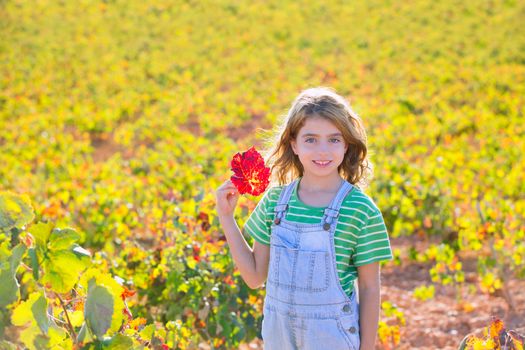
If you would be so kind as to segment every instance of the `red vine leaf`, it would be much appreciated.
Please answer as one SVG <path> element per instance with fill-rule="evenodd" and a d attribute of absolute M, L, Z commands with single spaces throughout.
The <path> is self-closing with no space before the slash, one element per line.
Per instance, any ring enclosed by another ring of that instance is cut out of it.
<path fill-rule="evenodd" d="M 254 147 L 252 146 L 248 151 L 235 154 L 231 162 L 231 170 L 235 173 L 231 176 L 231 180 L 241 194 L 247 193 L 255 196 L 263 194 L 269 184 L 270 168 L 265 166 L 264 160 Z"/>

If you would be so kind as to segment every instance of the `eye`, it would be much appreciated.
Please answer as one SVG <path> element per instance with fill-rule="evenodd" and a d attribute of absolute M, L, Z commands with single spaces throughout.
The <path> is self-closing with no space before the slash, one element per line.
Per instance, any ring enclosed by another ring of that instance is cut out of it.
<path fill-rule="evenodd" d="M 337 143 L 341 142 L 341 140 L 336 138 L 334 138 L 330 140 L 333 141 L 331 142 Z"/>
<path fill-rule="evenodd" d="M 315 141 L 315 139 L 313 138 L 306 138 L 305 141 L 307 143 L 312 143 L 309 141 Z"/>

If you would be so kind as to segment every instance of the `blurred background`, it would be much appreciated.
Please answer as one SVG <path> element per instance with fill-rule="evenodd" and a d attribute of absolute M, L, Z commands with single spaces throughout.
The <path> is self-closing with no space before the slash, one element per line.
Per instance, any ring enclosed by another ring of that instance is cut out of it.
<path fill-rule="evenodd" d="M 301 90 L 314 86 L 330 86 L 347 98 L 365 123 L 374 176 L 366 192 L 375 200 L 386 221 L 396 259 L 383 266 L 383 302 L 377 349 L 456 349 L 463 338 L 472 331 L 480 336 L 495 315 L 510 329 L 525 330 L 525 242 L 525 126 L 523 113 L 525 97 L 525 3 L 518 1 L 250 1 L 21 1 L 0 0 L 0 192 L 0 257 L 11 287 L 0 290 L 0 332 L 3 346 L 78 348 L 91 346 L 208 349 L 261 348 L 260 334 L 264 290 L 249 290 L 234 268 L 214 211 L 214 190 L 230 176 L 230 157 L 254 145 L 259 149 Z M 241 228 L 259 198 L 242 197 L 236 215 Z M 57 228 L 72 228 L 65 246 L 52 241 Z M 107 322 L 92 318 L 105 305 Z M 70 253 L 70 260 L 61 260 L 57 244 Z M 99 289 L 89 285 L 87 276 L 93 276 Z M 70 262 L 79 266 L 67 272 Z"/>

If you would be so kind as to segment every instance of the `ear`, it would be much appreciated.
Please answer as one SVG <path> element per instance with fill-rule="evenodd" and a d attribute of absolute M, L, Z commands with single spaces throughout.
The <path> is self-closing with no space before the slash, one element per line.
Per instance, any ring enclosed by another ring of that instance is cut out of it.
<path fill-rule="evenodd" d="M 296 142 L 295 140 L 291 140 L 290 142 L 292 149 L 295 155 L 296 154 L 297 156 L 297 152 L 296 148 L 297 148 Z"/>

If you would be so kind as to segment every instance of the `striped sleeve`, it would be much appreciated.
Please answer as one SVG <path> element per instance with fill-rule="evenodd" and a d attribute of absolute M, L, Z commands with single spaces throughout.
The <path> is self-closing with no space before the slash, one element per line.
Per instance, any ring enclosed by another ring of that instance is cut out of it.
<path fill-rule="evenodd" d="M 375 208 L 375 210 L 370 213 L 364 225 L 360 231 L 357 242 L 355 253 L 353 257 L 355 267 L 383 260 L 390 260 L 393 258 L 387 231 L 382 215 L 379 209 Z"/>
<path fill-rule="evenodd" d="M 258 242 L 266 245 L 270 245 L 271 219 L 268 215 L 268 210 L 272 191 L 268 190 L 261 199 L 254 210 L 251 214 L 242 229 L 251 236 Z"/>

